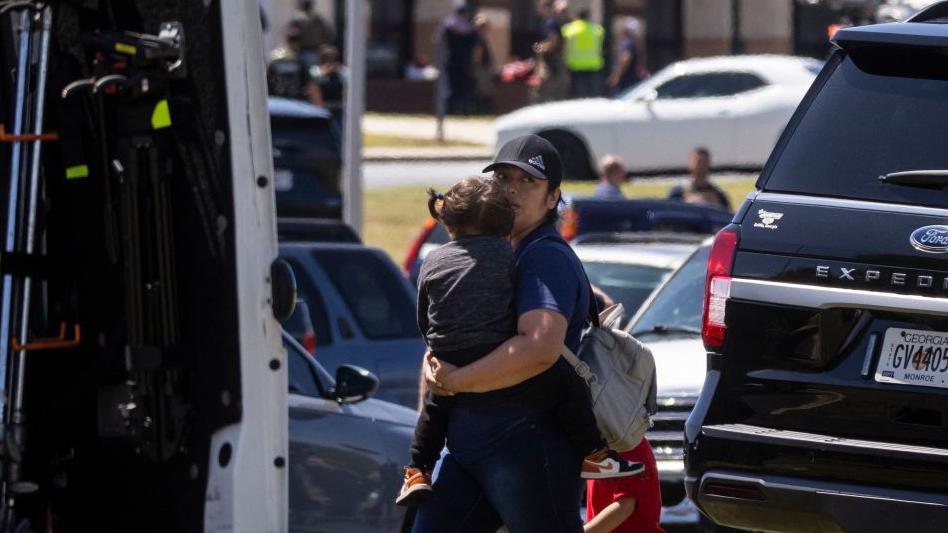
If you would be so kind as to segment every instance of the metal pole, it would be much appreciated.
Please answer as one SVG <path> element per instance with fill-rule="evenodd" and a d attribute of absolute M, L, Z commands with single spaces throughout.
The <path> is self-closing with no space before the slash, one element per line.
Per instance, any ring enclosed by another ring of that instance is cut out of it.
<path fill-rule="evenodd" d="M 741 10 L 742 10 L 741 0 L 731 0 L 731 18 L 732 26 L 731 53 L 735 55 L 744 54 L 744 44 L 742 32 Z"/>
<path fill-rule="evenodd" d="M 19 26 L 19 41 L 16 94 L 17 102 L 14 119 L 13 134 L 18 135 L 23 134 L 23 121 L 28 99 L 26 92 L 30 37 L 30 8 L 21 11 Z M 19 200 L 19 180 L 21 173 L 22 143 L 16 140 L 12 144 L 5 243 L 4 251 L 8 254 L 16 252 L 17 215 Z M 2 304 L 0 304 L 0 386 L 7 388 L 7 363 L 9 359 L 10 341 L 10 331 L 12 324 L 12 307 L 13 277 L 9 274 L 4 274 L 3 281 Z M 4 423 L 9 423 L 9 417 L 5 411 L 8 389 L 0 393 L 0 412 L 4 418 Z"/>
<path fill-rule="evenodd" d="M 361 166 L 362 148 L 362 130 L 361 123 L 364 107 L 365 83 L 365 45 L 364 30 L 365 0 L 351 0 L 346 3 L 346 64 L 348 68 L 348 79 L 345 104 L 344 137 L 343 208 L 343 220 L 361 235 L 363 219 L 362 176 Z"/>
<path fill-rule="evenodd" d="M 446 113 L 447 80 L 446 65 L 446 46 L 443 29 L 439 29 L 438 39 L 435 52 L 436 54 L 436 63 L 438 71 L 438 76 L 435 82 L 435 89 L 434 94 L 435 102 L 436 134 L 436 141 L 443 144 L 445 140 L 444 131 L 444 121 Z"/>
<path fill-rule="evenodd" d="M 40 51 L 35 99 L 34 133 L 38 135 L 42 134 L 50 36 L 52 20 L 52 7 L 46 6 L 42 13 Z M 27 231 L 25 246 L 25 254 L 33 254 L 34 246 L 40 170 L 42 141 L 38 139 L 33 143 L 30 173 Z M 17 368 L 15 393 L 12 409 L 12 423 L 17 424 L 22 423 L 22 410 L 24 398 L 25 364 L 26 350 L 20 350 L 17 354 Z M 31 277 L 24 276 L 20 323 L 20 342 L 26 344 L 28 340 L 29 313 L 31 296 Z"/>

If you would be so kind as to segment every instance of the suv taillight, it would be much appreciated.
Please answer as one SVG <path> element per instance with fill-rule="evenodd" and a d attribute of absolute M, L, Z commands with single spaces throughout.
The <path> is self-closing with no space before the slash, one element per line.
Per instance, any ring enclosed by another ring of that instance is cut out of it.
<path fill-rule="evenodd" d="M 724 229 L 718 233 L 712 245 L 709 257 L 706 278 L 702 324 L 702 333 L 704 344 L 708 349 L 722 347 L 726 335 L 725 316 L 725 307 L 730 293 L 731 275 L 734 257 L 737 247 L 738 235 L 734 230 Z"/>

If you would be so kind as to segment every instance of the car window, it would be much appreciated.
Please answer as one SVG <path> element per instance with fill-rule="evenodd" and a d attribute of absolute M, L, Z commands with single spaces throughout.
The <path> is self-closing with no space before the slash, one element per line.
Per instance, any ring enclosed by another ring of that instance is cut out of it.
<path fill-rule="evenodd" d="M 369 250 L 313 250 L 312 255 L 327 274 L 345 301 L 366 338 L 374 339 L 410 338 L 419 336 L 416 324 L 415 304 L 412 296 L 405 288 L 397 271 Z"/>
<path fill-rule="evenodd" d="M 583 264 L 590 282 L 604 291 L 614 302 L 623 304 L 627 318 L 632 316 L 651 293 L 664 279 L 670 273 L 669 269 L 637 265 L 602 262 L 584 261 Z"/>
<path fill-rule="evenodd" d="M 316 346 L 326 346 L 332 344 L 333 337 L 330 325 L 328 311 L 320 292 L 306 273 L 305 269 L 299 261 L 291 257 L 284 257 L 290 264 L 294 271 L 298 286 L 300 299 L 306 302 L 311 322 L 316 334 Z"/>
<path fill-rule="evenodd" d="M 630 327 L 633 334 L 652 330 L 657 326 L 664 326 L 670 328 L 683 328 L 700 332 L 704 296 L 705 276 L 710 247 L 702 246 L 685 262 L 659 290 L 655 296 Z"/>
<path fill-rule="evenodd" d="M 658 99 L 672 99 L 729 96 L 752 90 L 764 86 L 766 82 L 754 74 L 738 72 L 721 72 L 717 73 L 692 74 L 679 76 L 670 80 L 659 86 L 656 90 Z"/>
<path fill-rule="evenodd" d="M 340 151 L 340 139 L 330 119 L 326 118 L 298 117 L 290 116 L 271 115 L 271 134 L 273 146 L 277 148 L 283 155 L 289 155 L 306 152 L 318 147 L 336 152 Z"/>
<path fill-rule="evenodd" d="M 877 180 L 880 175 L 899 171 L 948 169 L 948 162 L 943 143 L 948 133 L 948 58 L 941 49 L 929 51 L 921 48 L 888 47 L 883 49 L 868 48 L 838 61 L 830 76 L 776 153 L 762 180 L 764 190 L 943 207 L 948 207 L 948 196 L 944 190 L 886 184 Z"/>
<path fill-rule="evenodd" d="M 306 359 L 308 356 L 302 352 L 292 343 L 284 341 L 284 346 L 287 350 L 288 364 L 288 392 L 311 397 L 321 397 L 322 393 L 316 372 L 313 367 Z"/>

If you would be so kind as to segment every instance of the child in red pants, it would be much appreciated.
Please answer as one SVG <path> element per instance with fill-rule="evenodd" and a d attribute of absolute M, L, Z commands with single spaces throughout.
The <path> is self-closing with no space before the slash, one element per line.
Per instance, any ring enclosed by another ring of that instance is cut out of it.
<path fill-rule="evenodd" d="M 618 452 L 621 457 L 629 461 L 640 462 L 645 466 L 644 473 L 638 476 L 604 479 L 587 480 L 587 522 L 584 527 L 584 533 L 604 533 L 608 532 L 625 533 L 665 533 L 660 526 L 661 504 L 661 494 L 656 462 L 647 438 L 643 440 L 637 447 L 628 451 Z"/>

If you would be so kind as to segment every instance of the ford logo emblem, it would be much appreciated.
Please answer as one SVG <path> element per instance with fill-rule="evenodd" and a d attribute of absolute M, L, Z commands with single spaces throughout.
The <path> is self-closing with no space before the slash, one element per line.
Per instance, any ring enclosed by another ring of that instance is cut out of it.
<path fill-rule="evenodd" d="M 930 253 L 948 253 L 948 226 L 942 225 L 929 225 L 917 229 L 910 235 L 910 242 L 914 248 L 920 251 Z"/>

